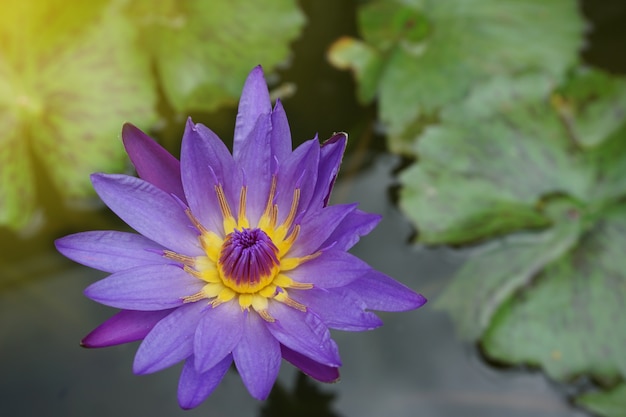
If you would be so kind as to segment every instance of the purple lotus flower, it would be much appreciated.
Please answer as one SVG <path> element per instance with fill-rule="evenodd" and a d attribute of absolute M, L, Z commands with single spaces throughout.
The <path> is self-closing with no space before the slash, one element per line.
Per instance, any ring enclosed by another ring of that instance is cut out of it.
<path fill-rule="evenodd" d="M 188 121 L 183 138 L 180 162 L 133 125 L 123 127 L 123 141 L 141 179 L 124 175 L 94 174 L 91 181 L 100 197 L 120 217 L 140 234 L 112 231 L 93 231 L 68 236 L 55 241 L 59 252 L 78 262 L 113 274 L 89 286 L 85 292 L 90 299 L 123 310 L 90 333 L 82 342 L 85 347 L 104 347 L 143 339 L 132 367 L 137 375 L 155 372 L 185 360 L 177 391 L 181 408 L 196 407 L 215 389 L 233 361 L 249 393 L 259 400 L 269 395 L 283 358 L 314 378 L 326 382 L 337 381 L 341 363 L 337 347 L 328 330 L 367 331 L 383 324 L 370 310 L 403 311 L 418 308 L 427 300 L 347 252 L 361 236 L 370 232 L 381 218 L 358 210 L 355 204 L 327 205 L 345 148 L 347 135 L 338 133 L 320 146 L 317 137 L 292 150 L 288 121 L 279 100 L 273 109 L 260 66 L 250 72 L 239 105 L 232 156 L 222 141 L 207 127 Z"/>

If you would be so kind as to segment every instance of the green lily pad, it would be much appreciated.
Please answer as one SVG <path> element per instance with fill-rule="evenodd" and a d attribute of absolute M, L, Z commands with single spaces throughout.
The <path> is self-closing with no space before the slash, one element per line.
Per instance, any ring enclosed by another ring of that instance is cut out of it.
<path fill-rule="evenodd" d="M 356 74 L 362 100 L 368 101 L 378 92 L 381 119 L 389 128 L 389 146 L 394 152 L 412 153 L 412 145 L 420 132 L 425 120 L 429 120 L 440 110 L 462 98 L 472 85 L 496 76 L 510 76 L 528 71 L 536 71 L 547 75 L 558 81 L 569 67 L 576 62 L 584 27 L 576 2 L 572 0 L 555 0 L 550 2 L 489 0 L 478 2 L 468 2 L 464 0 L 414 0 L 393 2 L 381 0 L 369 2 L 360 9 L 359 26 L 363 40 L 341 40 L 331 47 L 329 54 L 330 62 L 341 68 L 350 67 Z"/>
<path fill-rule="evenodd" d="M 622 127 L 626 114 L 626 84 L 623 79 L 612 77 L 604 72 L 582 69 L 571 82 L 558 92 L 555 102 L 558 111 L 576 142 L 585 147 L 592 147 L 601 143 Z M 603 96 L 603 100 L 596 100 L 599 95 Z"/>
<path fill-rule="evenodd" d="M 540 233 L 519 234 L 499 240 L 488 247 L 472 255 L 445 290 L 441 297 L 436 302 L 436 306 L 449 311 L 463 337 L 472 340 L 478 339 L 490 322 L 493 315 L 503 302 L 522 287 L 528 285 L 545 266 L 563 255 L 575 245 L 581 232 L 581 215 L 578 208 L 570 202 L 558 200 L 550 203 L 548 211 L 556 226 Z"/>
<path fill-rule="evenodd" d="M 67 198 L 81 198 L 94 194 L 88 176 L 95 171 L 119 172 L 125 167 L 125 158 L 119 135 L 123 122 L 129 120 L 141 125 L 154 121 L 156 94 L 148 62 L 134 47 L 134 30 L 124 16 L 117 13 L 114 7 L 102 7 L 102 2 L 94 2 L 92 6 L 61 7 L 58 0 L 46 2 L 14 2 L 7 15 L 16 19 L 13 24 L 0 27 L 6 48 L 0 49 L 0 122 L 3 128 L 3 162 L 0 166 L 0 222 L 17 229 L 27 224 L 34 206 L 33 164 L 29 159 L 33 155 L 39 170 L 49 177 L 61 195 Z"/>
<path fill-rule="evenodd" d="M 255 0 L 218 0 L 214 1 L 192 0 L 186 1 L 168 0 L 156 2 L 149 0 L 141 0 L 130 3 L 128 12 L 141 30 L 141 45 L 154 61 L 165 95 L 172 106 L 177 112 L 210 111 L 225 103 L 234 103 L 239 96 L 242 85 L 251 68 L 260 64 L 269 69 L 286 60 L 289 55 L 289 43 L 295 39 L 304 23 L 304 17 L 295 0 L 272 0 L 260 2 Z"/>
<path fill-rule="evenodd" d="M 576 399 L 576 403 L 599 415 L 607 417 L 626 417 L 626 384 L 622 383 L 613 389 L 607 392 L 596 392 L 585 394 Z"/>
<path fill-rule="evenodd" d="M 584 200 L 592 177 L 576 153 L 570 151 L 571 145 L 566 131 L 544 92 L 547 79 L 538 75 L 516 80 L 497 78 L 479 88 L 465 101 L 442 113 L 441 124 L 426 129 L 416 147 L 420 160 L 400 175 L 401 184 L 400 205 L 409 218 L 418 225 L 420 241 L 427 243 L 462 243 L 523 229 L 546 227 L 551 222 L 539 208 L 541 197 L 555 193 L 566 193 Z"/>
<path fill-rule="evenodd" d="M 626 301 L 626 273 L 623 250 L 626 246 L 626 208 L 618 207 L 609 212 L 584 236 L 576 249 L 546 267 L 533 284 L 516 297 L 510 298 L 496 313 L 482 340 L 486 354 L 490 357 L 503 362 L 526 363 L 542 366 L 549 375 L 557 379 L 565 380 L 581 374 L 590 374 L 598 378 L 610 381 L 626 375 L 626 356 L 623 351 L 626 344 L 626 317 L 623 312 Z"/>
<path fill-rule="evenodd" d="M 478 87 L 465 100 L 450 106 L 441 113 L 440 124 L 425 129 L 415 148 L 419 161 L 401 174 L 400 206 L 418 228 L 420 241 L 427 243 L 463 243 L 520 230 L 547 227 L 550 223 L 541 206 L 543 199 L 553 195 L 566 195 L 584 204 L 601 206 L 608 200 L 613 200 L 626 193 L 625 159 L 626 143 L 619 133 L 623 131 L 626 115 L 611 122 L 614 126 L 621 122 L 621 127 L 608 130 L 609 139 L 603 138 L 596 147 L 587 150 L 578 146 L 567 124 L 563 121 L 554 95 L 544 92 L 550 84 L 550 79 L 536 74 L 513 79 L 496 78 Z M 593 83 L 587 91 L 595 91 L 595 95 L 585 94 L 586 106 L 579 112 L 583 119 L 589 117 L 584 109 L 605 108 L 618 114 L 620 106 L 610 107 L 608 103 L 615 103 L 614 94 L 603 95 L 603 89 L 593 90 Z M 570 82 L 582 85 L 591 78 L 574 75 Z M 626 83 L 616 79 L 611 82 L 622 89 Z M 575 104 L 575 97 L 559 96 Z"/>

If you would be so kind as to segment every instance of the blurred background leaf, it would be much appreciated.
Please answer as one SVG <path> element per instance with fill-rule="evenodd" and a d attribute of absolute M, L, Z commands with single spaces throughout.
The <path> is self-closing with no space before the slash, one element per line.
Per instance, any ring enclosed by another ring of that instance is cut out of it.
<path fill-rule="evenodd" d="M 577 403 L 597 414 L 608 417 L 626 417 L 626 384 L 622 384 L 607 392 L 594 392 L 586 394 L 578 398 Z"/>
<path fill-rule="evenodd" d="M 625 247 L 626 215 L 622 205 L 626 199 L 626 79 L 578 64 L 584 26 L 576 1 L 415 1 L 377 1 L 367 2 L 358 13 L 361 39 L 341 37 L 332 45 L 328 59 L 338 68 L 353 70 L 361 102 L 377 101 L 380 119 L 387 134 L 389 149 L 413 158 L 400 173 L 399 206 L 417 227 L 419 243 L 460 245 L 498 239 L 473 249 L 469 258 L 434 304 L 450 313 L 461 335 L 482 345 L 485 355 L 496 362 L 542 366 L 551 377 L 564 381 L 587 374 L 604 389 L 626 379 L 626 320 L 620 312 L 626 304 L 626 263 L 620 249 Z M 579 400 L 600 414 L 613 415 L 600 406 L 616 399 L 601 392 Z"/>
<path fill-rule="evenodd" d="M 625 181 L 614 171 L 623 169 L 625 161 L 620 151 L 624 149 L 622 130 L 626 113 L 621 103 L 614 96 L 626 97 L 626 82 L 603 75 L 614 87 L 607 91 L 585 72 L 573 75 L 566 85 L 586 86 L 587 94 L 583 97 L 564 95 L 571 91 L 566 88 L 552 95 L 545 91 L 548 80 L 541 76 L 526 76 L 518 79 L 498 78 L 479 86 L 464 100 L 442 112 L 440 124 L 426 128 L 415 149 L 421 160 L 399 175 L 402 185 L 400 204 L 405 212 L 420 228 L 420 241 L 427 243 L 462 243 L 523 229 L 545 227 L 550 223 L 540 206 L 541 199 L 554 194 L 565 194 L 588 204 L 602 204 L 624 193 Z M 598 107 L 613 115 L 611 129 L 604 127 L 606 136 L 593 140 L 603 145 L 586 151 L 577 144 L 585 140 L 584 129 L 576 129 Z M 564 101 L 576 107 L 582 122 L 572 116 L 565 121 L 561 114 Z"/>
<path fill-rule="evenodd" d="M 251 0 L 220 0 L 216 1 L 190 0 L 185 1 L 169 0 L 155 2 L 151 0 L 137 0 L 129 3 L 128 11 L 141 31 L 141 50 L 148 53 L 155 64 L 160 83 L 169 102 L 176 112 L 186 114 L 192 111 L 211 111 L 224 104 L 236 104 L 243 82 L 252 67 L 261 64 L 268 70 L 289 58 L 289 43 L 297 37 L 304 23 L 304 17 L 295 0 L 267 0 L 262 2 Z"/>
<path fill-rule="evenodd" d="M 511 297 L 497 311 L 483 339 L 483 346 L 488 356 L 503 362 L 521 362 L 542 366 L 549 375 L 559 380 L 568 380 L 578 375 L 588 374 L 609 384 L 626 376 L 626 356 L 623 351 L 626 344 L 626 317 L 623 313 L 626 302 L 626 272 L 623 267 L 623 250 L 626 246 L 626 208 L 618 207 L 610 211 L 582 236 L 580 243 L 576 248 L 548 265 L 518 297 Z"/>
<path fill-rule="evenodd" d="M 0 222 L 16 229 L 28 225 L 35 207 L 35 175 L 44 175 L 65 198 L 82 198 L 93 195 L 89 174 L 95 171 L 119 172 L 125 167 L 125 158 L 119 135 L 121 123 L 129 118 L 144 126 L 155 121 L 156 93 L 148 62 L 138 51 L 134 42 L 134 30 L 124 16 L 114 7 L 104 2 L 80 2 L 75 9 L 55 0 L 51 1 L 12 1 L 3 6 L 3 20 L 0 26 L 0 116 L 2 127 L 2 150 L 0 160 Z"/>
<path fill-rule="evenodd" d="M 441 296 L 436 300 L 436 307 L 448 310 L 454 319 L 461 334 L 466 338 L 475 340 L 480 337 L 489 324 L 496 310 L 517 291 L 530 284 L 538 272 L 548 264 L 561 257 L 575 245 L 582 232 L 582 222 L 577 207 L 573 202 L 562 199 L 550 201 L 547 211 L 554 226 L 540 233 L 521 233 L 508 236 L 473 254 L 463 266 Z"/>
<path fill-rule="evenodd" d="M 577 2 L 572 0 L 555 0 L 548 2 L 529 0 L 504 1 L 498 0 L 469 1 L 463 0 L 417 0 L 401 1 L 379 0 L 366 3 L 359 12 L 359 22 L 362 39 L 346 38 L 338 40 L 329 51 L 330 61 L 339 68 L 352 68 L 359 83 L 360 98 L 367 103 L 378 95 L 380 118 L 387 128 L 389 149 L 394 152 L 413 154 L 415 142 L 424 126 L 436 121 L 438 112 L 466 95 L 471 86 L 497 76 L 509 76 L 531 71 L 543 74 L 556 81 L 577 61 L 577 53 L 582 41 L 583 22 L 577 10 Z"/>
<path fill-rule="evenodd" d="M 100 0 L 92 2 L 73 2 L 70 7 L 61 0 L 12 0 L 4 4 L 0 19 L 0 129 L 0 223 L 18 231 L 33 223 L 35 209 L 40 203 L 41 185 L 35 185 L 43 177 L 45 186 L 53 186 L 61 198 L 78 202 L 94 195 L 88 176 L 95 171 L 122 172 L 128 165 L 119 136 L 122 124 L 128 120 L 145 129 L 156 126 L 158 94 L 163 93 L 169 106 L 158 106 L 162 112 L 188 115 L 190 111 L 209 111 L 226 104 L 235 105 L 246 76 L 252 67 L 262 63 L 271 77 L 271 68 L 289 58 L 289 44 L 299 34 L 305 19 L 294 0 L 273 0 L 261 3 L 253 0 L 187 1 Z"/>

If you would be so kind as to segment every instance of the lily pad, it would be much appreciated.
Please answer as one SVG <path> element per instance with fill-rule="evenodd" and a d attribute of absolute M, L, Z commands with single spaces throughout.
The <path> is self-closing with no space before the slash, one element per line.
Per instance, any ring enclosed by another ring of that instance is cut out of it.
<path fill-rule="evenodd" d="M 483 339 L 483 345 L 487 356 L 500 361 L 541 365 L 549 375 L 557 379 L 565 380 L 581 374 L 589 374 L 608 381 L 626 377 L 626 356 L 623 351 L 626 344 L 626 317 L 623 313 L 626 305 L 626 273 L 623 250 L 626 245 L 626 208 L 618 207 L 606 214 L 582 239 L 579 246 L 573 251 L 547 266 L 534 283 L 517 297 L 510 298 L 496 313 Z"/>
<path fill-rule="evenodd" d="M 551 223 L 541 207 L 543 199 L 553 195 L 564 195 L 588 205 L 601 205 L 624 194 L 626 181 L 619 171 L 626 166 L 622 150 L 626 150 L 625 143 L 620 136 L 626 117 L 620 119 L 622 127 L 608 130 L 612 139 L 599 141 L 603 144 L 588 151 L 578 147 L 569 127 L 563 121 L 553 95 L 544 92 L 551 82 L 544 76 L 530 75 L 513 79 L 496 78 L 480 86 L 464 100 L 442 112 L 440 124 L 425 129 L 415 149 L 420 161 L 401 174 L 400 206 L 418 228 L 420 241 L 427 243 L 463 243 L 521 230 L 545 227 Z M 604 95 L 600 88 L 591 100 L 589 94 L 585 95 L 586 109 L 602 108 L 613 109 L 607 103 L 614 103 L 613 94 Z M 613 80 L 622 89 L 626 84 L 623 80 Z M 583 83 L 575 74 L 570 82 Z M 575 104 L 575 97 L 560 96 Z M 583 109 L 580 114 L 584 119 L 588 115 Z"/>
<path fill-rule="evenodd" d="M 583 68 L 572 81 L 561 90 L 555 98 L 555 103 L 558 111 L 576 142 L 585 147 L 593 147 L 610 137 L 615 131 L 622 127 L 626 114 L 626 84 L 623 80 L 609 75 L 600 71 L 595 71 Z M 602 96 L 603 100 L 597 100 L 597 96 Z"/>
<path fill-rule="evenodd" d="M 578 11 L 578 3 L 572 0 L 556 0 L 549 2 L 539 2 L 532 0 L 509 1 L 489 0 L 478 2 L 468 2 L 464 0 L 413 0 L 398 2 L 380 0 L 371 2 L 361 8 L 359 15 L 359 26 L 363 40 L 342 38 L 330 48 L 329 60 L 339 68 L 352 68 L 359 83 L 359 96 L 364 101 L 370 101 L 377 91 L 381 118 L 389 130 L 389 145 L 392 151 L 412 154 L 413 145 L 425 123 L 429 121 L 442 109 L 464 97 L 474 84 L 499 76 L 511 76 L 524 72 L 533 71 L 544 74 L 558 81 L 577 60 L 584 26 Z"/>
<path fill-rule="evenodd" d="M 622 383 L 613 389 L 607 392 L 595 392 L 586 394 L 576 399 L 576 403 L 599 415 L 607 417 L 626 417 L 626 384 Z"/>
<path fill-rule="evenodd" d="M 125 165 L 123 148 L 119 139 L 120 126 L 129 118 L 141 126 L 155 120 L 156 95 L 148 63 L 134 47 L 134 32 L 127 20 L 112 7 L 96 2 L 74 8 L 53 0 L 38 2 L 11 2 L 5 15 L 15 20 L 9 25 L 0 27 L 0 31 L 5 42 L 0 53 L 0 122 L 2 126 L 3 163 L 0 167 L 0 221 L 16 229 L 28 223 L 34 205 L 33 163 L 29 159 L 33 156 L 62 195 L 68 198 L 81 198 L 93 194 L 88 175 L 95 171 L 121 171 Z"/>
<path fill-rule="evenodd" d="M 138 0 L 131 3 L 128 9 L 129 14 L 140 29 L 142 49 L 148 53 L 155 64 L 162 87 L 169 102 L 176 111 L 183 113 L 191 111 L 211 111 L 223 104 L 236 102 L 245 78 L 252 67 L 261 64 L 268 70 L 287 59 L 289 55 L 289 43 L 297 37 L 304 22 L 304 17 L 295 0 L 272 0 L 260 2 L 255 0 L 218 0 L 214 1 L 192 0 L 187 1 L 167 0 L 156 2 L 149 0 Z"/>
<path fill-rule="evenodd" d="M 495 311 L 519 289 L 530 284 L 535 277 L 546 265 L 561 257 L 576 244 L 581 232 L 581 215 L 575 205 L 567 201 L 559 200 L 550 202 L 549 213 L 555 224 L 553 228 L 540 233 L 531 233 L 519 234 L 501 239 L 471 256 L 456 275 L 443 294 L 436 302 L 436 307 L 449 310 L 463 338 L 476 340 L 488 326 Z"/>

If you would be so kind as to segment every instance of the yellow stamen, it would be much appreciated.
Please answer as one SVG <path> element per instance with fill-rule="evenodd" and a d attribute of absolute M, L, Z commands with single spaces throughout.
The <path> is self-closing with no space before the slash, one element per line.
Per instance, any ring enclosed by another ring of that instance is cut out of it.
<path fill-rule="evenodd" d="M 273 200 L 275 195 L 277 180 L 275 176 L 273 176 L 270 190 L 264 211 L 258 223 L 258 227 L 263 230 L 267 232 L 274 228 L 276 220 L 275 220 L 277 208 L 273 203 Z"/>
<path fill-rule="evenodd" d="M 300 311 L 307 311 L 307 306 L 289 297 L 288 290 L 306 290 L 314 288 L 313 284 L 294 281 L 283 272 L 295 269 L 300 265 L 319 256 L 321 252 L 299 257 L 285 257 L 296 241 L 301 231 L 300 225 L 295 223 L 302 191 L 298 188 L 294 189 L 290 209 L 282 222 L 278 226 L 278 205 L 274 203 L 277 191 L 277 177 L 273 176 L 264 211 L 256 226 L 270 241 L 263 244 L 273 249 L 274 259 L 271 268 L 264 268 L 264 272 L 253 280 L 246 280 L 246 269 L 239 270 L 222 259 L 222 253 L 233 237 L 232 233 L 251 233 L 247 212 L 247 186 L 242 186 L 240 190 L 238 212 L 233 214 L 221 184 L 214 187 L 223 220 L 224 233 L 207 230 L 192 213 L 190 209 L 186 209 L 186 214 L 196 229 L 200 232 L 199 242 L 206 255 L 193 257 L 166 250 L 162 253 L 165 258 L 182 264 L 185 271 L 205 283 L 201 290 L 194 294 L 182 298 L 184 303 L 198 302 L 206 299 L 208 304 L 213 307 L 229 302 L 236 298 L 241 310 L 253 310 L 267 322 L 276 322 L 275 318 L 269 313 L 270 300 L 275 300 Z M 242 276 L 229 276 L 235 272 Z"/>
<path fill-rule="evenodd" d="M 287 218 L 283 223 L 283 227 L 284 225 L 288 229 L 292 224 L 295 217 L 301 193 L 299 188 L 296 188 L 293 195 L 292 202 L 289 213 Z"/>
<path fill-rule="evenodd" d="M 195 258 L 193 257 L 188 256 L 179 254 L 175 252 L 168 250 L 164 250 L 163 256 L 168 259 L 181 263 L 184 265 L 189 266 L 194 266 L 195 264 Z"/>
<path fill-rule="evenodd" d="M 232 212 L 229 206 L 221 184 L 215 185 L 215 191 L 219 201 L 220 209 L 222 214 L 223 220 L 224 233 L 229 234 L 236 228 L 237 224 L 232 214 Z"/>
<path fill-rule="evenodd" d="M 256 312 L 267 322 L 273 323 L 275 320 L 269 313 L 267 310 L 261 310 Z"/>
<path fill-rule="evenodd" d="M 252 306 L 255 311 L 267 311 L 268 306 L 269 304 L 267 298 L 262 296 L 258 295 L 255 294 L 252 299 Z"/>
<path fill-rule="evenodd" d="M 288 306 L 303 312 L 306 312 L 307 310 L 306 306 L 294 300 L 288 296 L 286 292 L 281 292 L 275 296 L 276 300 L 285 304 Z"/>
<path fill-rule="evenodd" d="M 229 301 L 233 299 L 237 294 L 236 292 L 229 288 L 225 287 L 223 287 L 223 289 L 217 294 L 215 299 L 211 302 L 212 307 L 216 307 L 219 305 Z"/>
<path fill-rule="evenodd" d="M 204 233 L 208 233 L 208 231 L 199 221 L 192 213 L 190 208 L 185 209 L 185 213 L 194 226 L 199 232 Z"/>
<path fill-rule="evenodd" d="M 288 271 L 293 269 L 306 262 L 316 258 L 323 253 L 319 251 L 313 254 L 301 257 L 281 259 L 280 264 L 280 271 Z"/>
<path fill-rule="evenodd" d="M 295 225 L 290 234 L 278 245 L 279 253 L 280 257 L 284 256 L 290 249 L 297 238 L 300 232 L 300 225 Z"/>
<path fill-rule="evenodd" d="M 244 309 L 248 309 L 251 305 L 252 307 L 253 299 L 253 294 L 240 294 L 238 300 L 241 308 Z"/>
<path fill-rule="evenodd" d="M 277 286 L 272 284 L 271 284 L 260 290 L 257 294 L 263 297 L 270 298 L 274 296 L 275 295 Z"/>
<path fill-rule="evenodd" d="M 200 242 L 204 251 L 209 259 L 214 263 L 217 263 L 220 251 L 224 241 L 220 236 L 213 232 L 208 231 L 203 233 L 200 237 Z"/>
<path fill-rule="evenodd" d="M 291 227 L 295 218 L 300 197 L 300 189 L 296 188 L 294 191 L 290 211 L 287 217 L 279 227 L 275 230 L 275 235 L 278 241 L 282 241 Z"/>
<path fill-rule="evenodd" d="M 277 184 L 277 180 L 276 176 L 273 176 L 272 179 L 270 190 L 263 215 L 269 215 L 269 213 L 273 205 L 273 200 L 275 196 L 275 193 Z"/>
<path fill-rule="evenodd" d="M 246 217 L 246 202 L 247 188 L 246 186 L 242 186 L 240 193 L 239 205 L 238 224 L 238 228 L 249 228 L 249 223 Z"/>
<path fill-rule="evenodd" d="M 224 290 L 224 286 L 219 283 L 209 283 L 203 287 L 200 291 L 194 294 L 182 298 L 184 303 L 195 302 L 204 299 L 212 298 L 218 295 L 222 291 Z"/>
<path fill-rule="evenodd" d="M 304 290 L 314 288 L 313 284 L 309 283 L 302 283 L 295 281 L 286 275 L 281 273 L 274 279 L 273 284 L 278 287 L 285 288 L 302 289 Z"/>
<path fill-rule="evenodd" d="M 183 270 L 184 268 L 184 271 L 199 279 L 202 279 L 202 275 L 201 272 L 198 271 L 191 267 L 187 265 L 184 265 Z"/>

